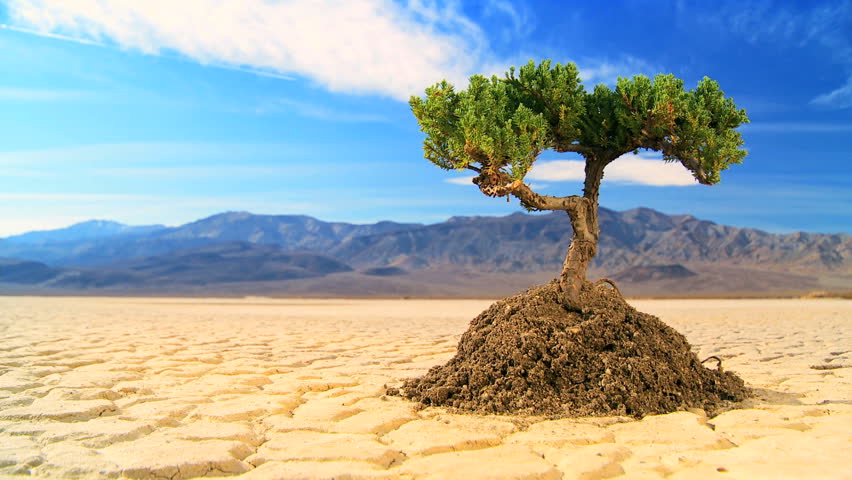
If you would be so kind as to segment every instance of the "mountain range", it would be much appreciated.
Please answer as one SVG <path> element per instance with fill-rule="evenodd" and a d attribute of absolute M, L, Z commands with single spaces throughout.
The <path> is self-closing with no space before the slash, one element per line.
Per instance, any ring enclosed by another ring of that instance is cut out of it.
<path fill-rule="evenodd" d="M 245 212 L 227 212 L 176 227 L 156 225 L 133 227 L 99 219 L 57 230 L 27 233 L 0 240 L 0 292 L 76 292 L 130 294 L 215 294 L 449 296 L 502 296 L 557 275 L 571 237 L 570 219 L 562 212 L 539 215 L 517 213 L 502 217 L 454 217 L 445 222 L 429 225 L 385 222 L 363 225 L 323 221 L 303 215 L 256 215 Z M 598 254 L 590 267 L 590 276 L 609 276 L 618 281 L 624 293 L 638 295 L 703 295 L 778 294 L 816 290 L 852 290 L 852 237 L 846 234 L 773 234 L 754 229 L 723 226 L 687 215 L 667 215 L 644 207 L 620 212 L 601 208 L 599 218 L 602 232 Z"/>

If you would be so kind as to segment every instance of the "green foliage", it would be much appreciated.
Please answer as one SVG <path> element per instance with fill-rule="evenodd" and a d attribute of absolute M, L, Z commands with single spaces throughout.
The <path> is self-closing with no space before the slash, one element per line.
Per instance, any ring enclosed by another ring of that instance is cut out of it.
<path fill-rule="evenodd" d="M 462 169 L 475 164 L 484 170 L 507 168 L 514 179 L 522 179 L 541 151 L 547 147 L 548 125 L 544 118 L 513 96 L 509 84 L 494 77 L 490 79 L 478 75 L 471 77 L 468 90 L 456 93 L 453 87 L 444 81 L 426 90 L 426 100 L 413 96 L 410 102 L 413 111 L 427 137 L 424 143 L 425 157 L 443 169 Z"/>
<path fill-rule="evenodd" d="M 543 150 L 578 151 L 589 162 L 609 162 L 621 155 L 641 148 L 660 151 L 666 161 L 679 161 L 703 183 L 711 184 L 719 181 L 719 173 L 731 164 L 740 163 L 746 154 L 741 136 L 735 129 L 748 121 L 745 111 L 737 108 L 732 99 L 726 98 L 716 82 L 705 77 L 694 90 L 684 90 L 683 81 L 671 75 L 657 75 L 653 80 L 643 75 L 619 79 L 615 90 L 601 84 L 588 93 L 581 82 L 575 64 L 554 64 L 547 60 L 537 64 L 532 61 L 516 70 L 513 66 L 503 79 L 473 76 L 467 89 L 458 92 L 446 80 L 426 89 L 426 98 L 412 97 L 409 103 L 425 135 L 424 150 L 427 159 L 443 169 L 478 168 L 486 174 L 502 171 L 517 180 L 522 180 Z"/>
<path fill-rule="evenodd" d="M 575 141 L 580 135 L 578 121 L 583 118 L 585 108 L 584 101 L 584 89 L 580 82 L 577 67 L 572 63 L 564 65 L 557 64 L 551 68 L 551 60 L 544 60 L 538 66 L 532 61 L 518 69 L 518 76 L 515 75 L 515 68 L 511 67 L 504 81 L 511 86 L 511 93 L 520 104 L 528 106 L 531 110 L 542 115 L 547 122 L 553 143 L 566 145 Z"/>
<path fill-rule="evenodd" d="M 659 74 L 652 81 L 644 76 L 636 76 L 631 79 L 620 78 L 614 93 L 620 100 L 616 115 L 621 126 L 613 146 L 627 144 L 662 152 L 665 160 L 681 162 L 695 174 L 697 179 L 703 183 L 714 184 L 720 180 L 719 173 L 731 164 L 741 163 L 747 152 L 741 149 L 743 142 L 741 135 L 735 129 L 748 120 L 745 110 L 737 108 L 732 99 L 726 98 L 716 82 L 706 77 L 699 82 L 696 90 L 684 91 L 683 81 L 671 75 Z"/>

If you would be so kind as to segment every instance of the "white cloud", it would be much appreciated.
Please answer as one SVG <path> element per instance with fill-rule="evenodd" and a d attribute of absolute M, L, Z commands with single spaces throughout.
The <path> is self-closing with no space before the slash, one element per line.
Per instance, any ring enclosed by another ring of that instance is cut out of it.
<path fill-rule="evenodd" d="M 667 163 L 659 159 L 651 159 L 631 154 L 624 154 L 605 168 L 604 182 L 609 182 L 646 185 L 653 186 L 685 186 L 697 184 L 691 173 L 679 163 Z M 568 181 L 583 181 L 585 177 L 584 167 L 585 163 L 581 160 L 537 161 L 526 177 L 532 180 L 549 182 Z"/>
<path fill-rule="evenodd" d="M 202 63 L 248 69 L 278 75 L 296 74 L 306 77 L 332 91 L 379 94 L 403 100 L 443 78 L 462 85 L 469 74 L 479 71 L 482 65 L 493 62 L 483 32 L 451 3 L 447 6 L 413 0 L 404 5 L 388 0 L 246 0 L 240 1 L 174 0 L 7 0 L 10 28 L 23 29 L 54 37 L 116 46 L 151 54 L 177 53 Z"/>
<path fill-rule="evenodd" d="M 813 104 L 836 109 L 848 108 L 852 107 L 852 77 L 850 77 L 846 84 L 828 93 L 817 96 L 810 102 Z"/>
<path fill-rule="evenodd" d="M 604 181 L 625 184 L 636 184 L 652 186 L 681 186 L 698 185 L 692 174 L 679 163 L 668 163 L 659 158 L 654 158 L 643 155 L 625 154 L 606 167 Z M 562 182 L 577 181 L 582 182 L 585 178 L 585 162 L 581 160 L 554 160 L 546 161 L 538 160 L 533 166 L 524 179 L 533 189 L 547 188 L 547 184 L 528 183 L 530 180 L 541 182 Z M 448 183 L 466 186 L 471 185 L 472 176 L 446 178 L 444 182 Z"/>
<path fill-rule="evenodd" d="M 465 185 L 463 186 L 473 185 L 472 180 L 475 177 L 471 176 L 464 177 L 454 177 L 443 180 L 447 183 L 458 185 Z"/>
<path fill-rule="evenodd" d="M 555 160 L 551 161 L 537 161 L 525 178 L 540 181 L 582 181 L 585 177 L 584 168 L 585 162 L 581 160 Z"/>

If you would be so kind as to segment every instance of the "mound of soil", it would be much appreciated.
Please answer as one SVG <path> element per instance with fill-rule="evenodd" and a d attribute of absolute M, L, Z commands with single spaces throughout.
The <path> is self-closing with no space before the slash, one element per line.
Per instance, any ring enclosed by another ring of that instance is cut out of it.
<path fill-rule="evenodd" d="M 567 311 L 560 302 L 556 283 L 551 283 L 495 303 L 472 321 L 468 330 L 461 338 L 456 356 L 444 365 L 433 367 L 424 377 L 407 380 L 400 391 L 402 395 L 425 404 L 447 406 L 484 413 L 501 413 L 572 416 L 625 415 L 639 417 L 696 407 L 711 414 L 731 402 L 744 400 L 749 393 L 742 380 L 733 373 L 705 368 L 693 352 L 685 337 L 653 316 L 639 312 L 608 286 L 587 284 L 582 293 L 583 312 Z"/>

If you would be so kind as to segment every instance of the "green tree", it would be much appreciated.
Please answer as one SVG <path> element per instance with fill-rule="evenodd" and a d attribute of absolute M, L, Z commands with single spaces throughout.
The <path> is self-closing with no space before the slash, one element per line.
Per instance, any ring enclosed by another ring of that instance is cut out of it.
<path fill-rule="evenodd" d="M 598 215 L 599 189 L 607 166 L 623 154 L 644 149 L 661 152 L 665 162 L 681 162 L 701 184 L 712 185 L 720 180 L 720 172 L 732 164 L 740 163 L 746 154 L 738 127 L 748 121 L 745 110 L 737 108 L 731 98 L 726 98 L 716 82 L 706 77 L 692 90 L 685 90 L 683 81 L 671 75 L 660 74 L 651 79 L 643 75 L 619 79 L 614 90 L 600 83 L 589 93 L 581 83 L 576 65 L 572 63 L 552 65 L 548 59 L 538 64 L 532 61 L 516 70 L 513 66 L 504 78 L 472 76 L 467 90 L 458 91 L 445 80 L 426 89 L 426 98 L 412 96 L 410 105 L 426 138 L 424 142 L 425 158 L 445 170 L 471 170 L 477 173 L 473 181 L 485 195 L 493 197 L 515 197 L 529 211 L 564 210 L 570 217 L 573 235 L 559 280 L 566 305 L 579 310 L 579 294 L 586 280 L 587 266 L 596 254 L 599 236 Z M 586 160 L 583 195 L 557 196 L 542 195 L 533 191 L 524 179 L 541 152 L 548 150 L 577 153 Z"/>

